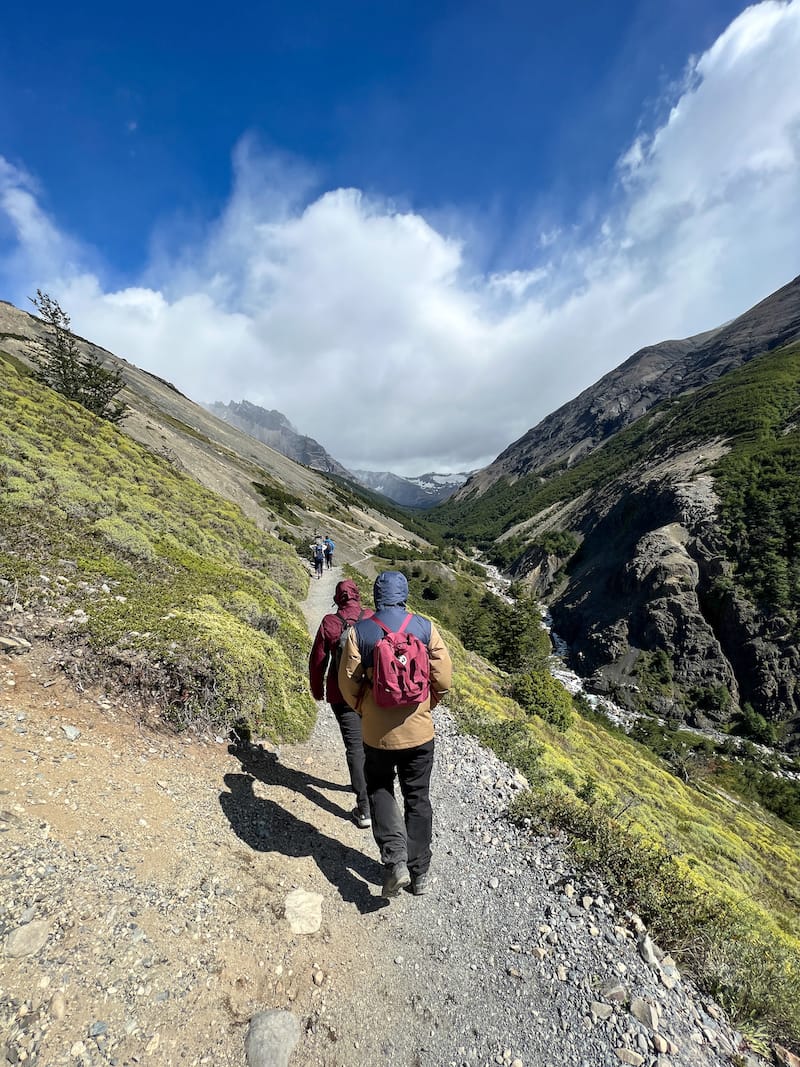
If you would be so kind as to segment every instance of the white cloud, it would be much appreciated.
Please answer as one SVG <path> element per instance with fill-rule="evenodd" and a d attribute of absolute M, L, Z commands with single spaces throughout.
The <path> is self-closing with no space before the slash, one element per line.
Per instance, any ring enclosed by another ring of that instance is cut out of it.
<path fill-rule="evenodd" d="M 0 260 L 0 277 L 17 280 L 10 296 L 40 286 L 55 294 L 71 314 L 76 330 L 163 377 L 197 399 L 247 399 L 278 409 L 348 466 L 415 474 L 428 470 L 467 469 L 485 463 L 533 424 L 645 344 L 713 327 L 746 309 L 800 270 L 800 2 L 769 0 L 741 13 L 707 52 L 692 61 L 664 125 L 639 136 L 620 157 L 618 201 L 607 206 L 596 234 L 576 246 L 574 234 L 543 232 L 538 254 L 549 257 L 502 274 L 476 274 L 467 242 L 442 233 L 420 215 L 350 188 L 314 193 L 315 175 L 290 160 L 261 154 L 249 138 L 234 153 L 234 189 L 222 215 L 195 246 L 160 252 L 137 287 L 107 292 L 86 251 L 62 235 L 44 210 L 29 178 L 0 159 L 0 226 L 11 233 L 10 252 Z"/>

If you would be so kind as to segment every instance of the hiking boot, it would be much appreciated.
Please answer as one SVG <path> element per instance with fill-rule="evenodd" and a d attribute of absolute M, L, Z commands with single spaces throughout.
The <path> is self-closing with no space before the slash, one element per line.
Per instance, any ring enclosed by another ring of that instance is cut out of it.
<path fill-rule="evenodd" d="M 429 889 L 429 881 L 428 874 L 424 873 L 415 876 L 411 876 L 410 890 L 413 895 L 423 895 L 427 893 Z"/>
<path fill-rule="evenodd" d="M 353 820 L 358 827 L 362 829 L 367 829 L 371 827 L 372 822 L 369 810 L 362 811 L 359 807 L 355 807 L 351 812 Z"/>
<path fill-rule="evenodd" d="M 396 896 L 401 889 L 409 885 L 411 881 L 411 877 L 405 863 L 399 862 L 388 866 L 381 893 L 382 897 L 387 898 Z"/>

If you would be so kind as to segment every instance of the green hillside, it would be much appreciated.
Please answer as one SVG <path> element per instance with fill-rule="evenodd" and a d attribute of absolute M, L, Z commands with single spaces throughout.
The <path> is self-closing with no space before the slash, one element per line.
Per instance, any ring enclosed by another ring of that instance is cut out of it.
<path fill-rule="evenodd" d="M 274 738 L 301 738 L 309 733 L 316 711 L 304 681 L 309 637 L 296 601 L 304 596 L 308 576 L 292 550 L 248 521 L 236 506 L 211 493 L 111 425 L 41 385 L 14 359 L 0 355 L 0 575 L 13 582 L 18 601 L 66 621 L 58 627 L 59 638 L 69 646 L 89 645 L 95 665 L 165 705 L 176 724 L 203 722 L 219 728 L 241 718 Z"/>

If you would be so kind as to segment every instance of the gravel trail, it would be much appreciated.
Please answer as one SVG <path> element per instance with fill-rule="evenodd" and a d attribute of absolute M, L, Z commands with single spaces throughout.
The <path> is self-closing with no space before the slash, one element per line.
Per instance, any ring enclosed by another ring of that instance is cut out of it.
<path fill-rule="evenodd" d="M 0 1065 L 245 1065 L 244 1043 L 250 1017 L 268 1007 L 290 1011 L 301 1025 L 292 1067 L 482 1067 L 496 1064 L 529 1067 L 630 1065 L 700 1067 L 728 1063 L 737 1040 L 716 1006 L 698 995 L 615 910 L 603 888 L 575 880 L 558 840 L 534 836 L 509 824 L 503 814 L 521 784 L 509 769 L 471 738 L 459 735 L 445 708 L 437 710 L 437 751 L 432 788 L 435 822 L 431 893 L 385 901 L 379 896 L 382 873 L 372 835 L 353 825 L 343 748 L 335 719 L 324 704 L 309 742 L 279 747 L 176 736 L 145 728 L 120 698 L 102 692 L 76 694 L 58 669 L 58 653 L 34 638 L 30 653 L 0 658 Z M 310 633 L 332 606 L 333 587 L 342 574 L 337 567 L 312 580 L 305 610 Z M 319 896 L 321 922 L 311 933 L 292 932 L 286 904 L 298 890 Z"/>

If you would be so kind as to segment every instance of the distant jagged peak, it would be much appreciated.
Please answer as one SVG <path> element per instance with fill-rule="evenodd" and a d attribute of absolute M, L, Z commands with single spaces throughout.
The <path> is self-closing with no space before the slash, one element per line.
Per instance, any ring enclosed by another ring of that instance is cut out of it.
<path fill-rule="evenodd" d="M 209 409 L 219 417 L 224 418 L 228 415 L 235 415 L 271 430 L 288 430 L 296 434 L 300 433 L 297 429 L 284 414 L 274 409 L 266 409 L 247 400 L 231 401 L 226 404 L 222 402 L 214 402 L 208 405 Z"/>
<path fill-rule="evenodd" d="M 351 479 L 351 473 L 333 457 L 314 439 L 298 431 L 284 414 L 274 409 L 266 409 L 247 400 L 226 402 L 215 402 L 205 405 L 211 413 L 293 460 L 313 469 Z"/>
<path fill-rule="evenodd" d="M 353 470 L 353 475 L 364 486 L 387 497 L 394 502 L 403 506 L 419 508 L 429 508 L 447 499 L 463 485 L 470 475 L 464 472 L 443 474 L 433 472 L 414 477 L 405 477 L 386 471 Z"/>

